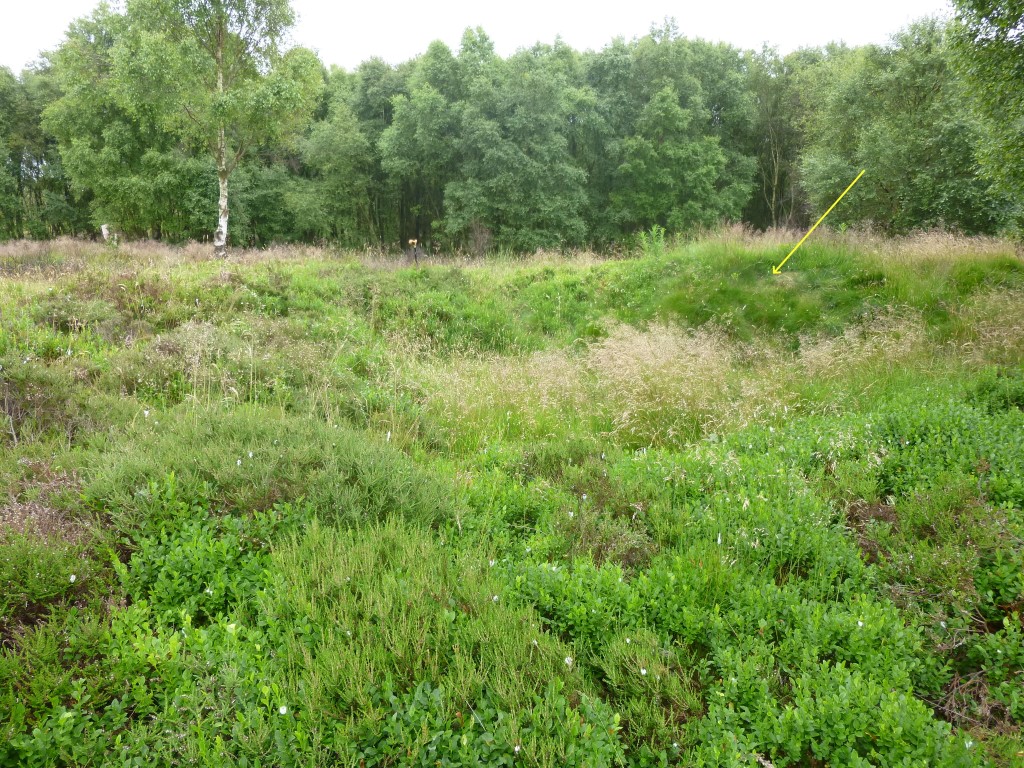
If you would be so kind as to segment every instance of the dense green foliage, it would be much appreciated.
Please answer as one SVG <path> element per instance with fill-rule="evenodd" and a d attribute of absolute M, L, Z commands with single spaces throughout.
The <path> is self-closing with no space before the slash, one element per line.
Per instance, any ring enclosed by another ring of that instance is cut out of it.
<path fill-rule="evenodd" d="M 1021 201 L 1024 190 L 1024 160 L 1019 149 L 1024 141 L 1024 97 L 1021 92 L 1024 81 L 1024 4 L 1017 0 L 957 0 L 958 19 L 954 29 L 959 67 L 970 88 L 976 105 L 985 117 L 986 136 L 980 148 L 979 157 L 1000 190 L 1014 203 L 1013 214 L 1017 227 L 1024 226 L 1024 206 Z"/>
<path fill-rule="evenodd" d="M 0 765 L 759 766 L 1017 766 L 1024 755 L 1024 410 L 1024 265 L 1006 243 L 937 237 L 892 241 L 827 235 L 801 251 L 799 270 L 771 276 L 781 248 L 768 240 L 707 240 L 623 259 L 477 262 L 402 269 L 320 251 L 246 252 L 226 264 L 196 250 L 21 243 L 3 251 L 0 339 Z"/>
<path fill-rule="evenodd" d="M 467 30 L 457 52 L 436 41 L 421 55 L 395 67 L 375 58 L 350 71 L 324 69 L 309 50 L 276 48 L 293 17 L 285 0 L 221 0 L 209 5 L 188 0 L 136 0 L 121 13 L 105 5 L 71 25 L 61 45 L 19 76 L 0 70 L 0 238 L 94 233 L 105 223 L 127 235 L 178 242 L 210 239 L 231 179 L 231 239 L 240 246 L 284 242 L 331 242 L 346 247 L 405 247 L 412 238 L 432 252 L 480 252 L 620 246 L 662 229 L 672 237 L 740 220 L 756 228 L 806 225 L 864 168 L 868 174 L 834 218 L 891 232 L 943 228 L 969 233 L 997 233 L 1017 220 L 1021 197 L 1017 158 L 1017 47 L 1012 20 L 967 4 L 957 27 L 957 67 L 945 25 L 932 19 L 914 23 L 884 46 L 805 48 L 782 57 L 772 48 L 757 52 L 681 37 L 671 22 L 632 42 L 616 39 L 599 51 L 578 52 L 558 41 L 499 58 L 483 30 Z"/>

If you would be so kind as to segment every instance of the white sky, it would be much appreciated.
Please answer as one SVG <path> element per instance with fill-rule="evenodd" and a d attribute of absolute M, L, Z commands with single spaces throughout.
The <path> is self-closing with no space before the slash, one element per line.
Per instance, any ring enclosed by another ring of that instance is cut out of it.
<path fill-rule="evenodd" d="M 491 0 L 400 0 L 340 3 L 336 0 L 292 0 L 300 20 L 292 35 L 293 42 L 316 49 L 324 62 L 351 69 L 375 54 L 394 64 L 421 54 L 432 40 L 439 39 L 456 49 L 464 28 L 482 26 L 503 56 L 539 41 L 549 43 L 559 35 L 576 50 L 599 49 L 619 35 L 628 39 L 646 34 L 652 24 L 674 16 L 683 36 L 725 41 L 743 48 L 760 48 L 765 41 L 787 52 L 801 46 L 843 40 L 852 45 L 887 41 L 890 34 L 921 16 L 949 13 L 946 0 L 724 0 L 606 0 L 608 5 L 599 10 L 599 0 L 514 0 L 502 3 Z M 3 10 L 0 26 L 0 64 L 17 72 L 42 51 L 58 46 L 70 21 L 91 12 L 99 0 L 0 0 Z"/>

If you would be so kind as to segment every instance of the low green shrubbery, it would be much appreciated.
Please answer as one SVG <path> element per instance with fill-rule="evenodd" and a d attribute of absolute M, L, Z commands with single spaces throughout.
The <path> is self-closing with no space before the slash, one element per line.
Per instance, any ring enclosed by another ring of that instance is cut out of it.
<path fill-rule="evenodd" d="M 85 524 L 55 536 L 6 533 L 0 545 L 0 765 L 145 765 L 928 766 L 1014 765 L 1021 757 L 1024 585 L 1022 341 L 1014 336 L 1020 265 L 1000 256 L 962 265 L 945 256 L 898 259 L 820 244 L 802 249 L 801 269 L 771 279 L 775 249 L 714 242 L 667 248 L 658 258 L 384 270 L 328 259 L 140 268 L 103 264 L 0 296 L 1 478 L 16 516 L 35 509 Z"/>

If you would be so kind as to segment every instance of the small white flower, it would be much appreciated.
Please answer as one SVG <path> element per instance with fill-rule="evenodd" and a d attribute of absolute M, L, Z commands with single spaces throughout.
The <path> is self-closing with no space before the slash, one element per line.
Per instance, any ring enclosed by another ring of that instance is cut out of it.
<path fill-rule="evenodd" d="M 214 594 L 213 590 L 209 587 L 204 590 L 205 594 L 212 595 Z"/>
<path fill-rule="evenodd" d="M 574 513 L 571 509 L 568 513 L 568 515 L 570 519 L 574 517 Z"/>
<path fill-rule="evenodd" d="M 587 499 L 587 494 L 585 493 L 583 494 L 582 495 L 582 501 L 586 501 Z"/>
<path fill-rule="evenodd" d="M 646 676 L 647 675 L 647 671 L 646 668 L 641 668 L 640 672 L 642 676 Z"/>
<path fill-rule="evenodd" d="M 531 551 L 531 547 L 526 547 L 525 550 L 526 553 L 530 553 Z"/>
<path fill-rule="evenodd" d="M 144 417 L 144 418 L 148 418 L 150 414 L 150 411 L 147 409 L 143 411 Z"/>
<path fill-rule="evenodd" d="M 286 706 L 282 705 L 278 710 L 281 715 L 286 715 L 288 711 L 288 710 Z"/>
<path fill-rule="evenodd" d="M 627 637 L 625 640 L 626 645 L 631 643 L 631 639 Z"/>
<path fill-rule="evenodd" d="M 351 638 L 352 637 L 352 633 L 351 630 L 347 630 L 346 633 L 347 636 Z"/>
<path fill-rule="evenodd" d="M 944 630 L 947 626 L 947 625 L 945 621 L 940 621 L 940 625 Z"/>
<path fill-rule="evenodd" d="M 521 748 L 520 745 L 515 745 L 514 749 L 514 753 L 518 754 L 519 753 Z"/>
<path fill-rule="evenodd" d="M 251 451 L 248 452 L 248 456 L 251 460 L 253 457 L 253 452 Z"/>
<path fill-rule="evenodd" d="M 969 749 L 973 747 L 973 741 L 968 739 L 965 743 L 966 748 Z"/>
<path fill-rule="evenodd" d="M 76 580 L 76 576 L 77 575 L 73 574 L 71 575 L 70 576 L 70 583 L 74 583 Z"/>
<path fill-rule="evenodd" d="M 494 567 L 496 563 L 496 560 L 492 559 L 490 560 L 489 561 L 489 565 L 490 567 Z"/>
<path fill-rule="evenodd" d="M 679 744 L 677 742 L 673 742 L 673 744 L 672 745 L 674 749 L 678 749 L 679 748 Z"/>
<path fill-rule="evenodd" d="M 236 461 L 236 465 L 239 466 L 241 466 L 242 462 L 241 458 Z"/>
<path fill-rule="evenodd" d="M 496 603 L 497 602 L 499 601 L 499 596 L 497 595 L 495 595 L 492 597 L 492 601 Z"/>
<path fill-rule="evenodd" d="M 573 660 L 571 656 L 566 656 L 568 657 L 565 657 L 564 661 L 567 666 L 571 667 L 573 663 Z"/>
<path fill-rule="evenodd" d="M 859 628 L 864 626 L 863 621 L 858 620 L 860 621 L 857 622 Z"/>
<path fill-rule="evenodd" d="M 386 440 L 386 442 L 390 442 L 391 438 L 391 432 L 390 429 L 387 433 Z"/>

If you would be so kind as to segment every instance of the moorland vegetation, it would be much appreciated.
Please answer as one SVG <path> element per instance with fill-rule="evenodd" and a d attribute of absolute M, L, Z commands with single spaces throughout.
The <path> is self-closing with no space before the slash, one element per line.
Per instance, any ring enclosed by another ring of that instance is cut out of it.
<path fill-rule="evenodd" d="M 0 518 L 0 766 L 86 765 L 1009 766 L 1021 764 L 1024 695 L 1024 262 L 1005 241 L 936 234 L 894 239 L 830 231 L 804 246 L 780 277 L 771 274 L 793 233 L 754 235 L 739 229 L 614 260 L 583 253 L 500 260 L 438 260 L 415 267 L 383 257 L 287 246 L 212 259 L 206 247 L 23 242 L 3 248 L 0 339 Z"/>

